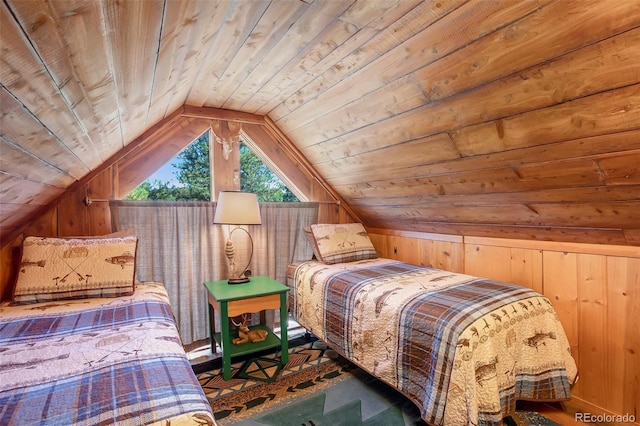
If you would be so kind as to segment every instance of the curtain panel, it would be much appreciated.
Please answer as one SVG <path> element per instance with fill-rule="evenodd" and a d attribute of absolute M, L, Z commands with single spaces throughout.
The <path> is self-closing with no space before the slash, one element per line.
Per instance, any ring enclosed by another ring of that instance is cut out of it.
<path fill-rule="evenodd" d="M 206 202 L 128 201 L 111 201 L 112 229 L 116 231 L 133 228 L 139 240 L 136 263 L 136 276 L 139 281 L 162 281 L 167 289 L 184 345 L 209 337 L 207 294 L 203 282 L 228 278 L 228 263 L 225 253 L 225 242 L 232 228 L 226 225 L 215 225 L 213 221 L 216 203 Z M 312 250 L 304 235 L 303 228 L 317 221 L 318 203 L 260 203 L 262 225 L 244 226 L 253 238 L 254 250 L 250 268 L 254 275 L 267 275 L 285 284 L 287 267 L 293 260 L 312 259 Z M 245 266 L 247 240 L 236 241 L 238 234 L 245 234 L 236 232 L 232 235 L 239 256 L 238 267 Z M 267 318 L 272 323 L 275 314 L 268 311 Z M 219 328 L 219 319 L 216 314 L 216 323 Z"/>

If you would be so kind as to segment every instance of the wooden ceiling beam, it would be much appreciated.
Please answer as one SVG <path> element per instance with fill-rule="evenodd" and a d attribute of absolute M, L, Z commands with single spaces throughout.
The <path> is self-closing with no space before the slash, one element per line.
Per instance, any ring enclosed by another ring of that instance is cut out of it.
<path fill-rule="evenodd" d="M 208 107 L 200 107 L 188 105 L 184 105 L 181 116 L 208 119 L 214 119 L 231 121 L 245 123 L 264 125 L 264 116 L 244 112 Z"/>

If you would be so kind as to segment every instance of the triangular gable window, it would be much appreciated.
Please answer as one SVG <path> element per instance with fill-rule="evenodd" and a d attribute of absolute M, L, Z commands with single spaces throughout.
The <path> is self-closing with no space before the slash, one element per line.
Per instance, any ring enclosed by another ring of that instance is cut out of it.
<path fill-rule="evenodd" d="M 209 158 L 209 132 L 205 132 L 125 197 L 128 200 L 196 201 L 211 201 L 210 191 L 211 185 Z M 240 180 L 241 190 L 256 193 L 260 202 L 295 202 L 300 201 L 286 186 L 251 150 L 248 146 L 240 142 Z"/>

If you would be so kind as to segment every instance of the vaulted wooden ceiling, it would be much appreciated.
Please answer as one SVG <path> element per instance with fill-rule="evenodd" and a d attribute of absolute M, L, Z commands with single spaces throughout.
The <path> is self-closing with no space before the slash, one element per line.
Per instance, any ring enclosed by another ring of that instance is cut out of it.
<path fill-rule="evenodd" d="M 0 6 L 0 224 L 3 234 L 21 225 L 29 216 L 126 147 L 148 129 L 182 106 L 222 108 L 265 116 L 279 128 L 367 226 L 429 232 L 640 245 L 640 0 L 558 0 L 502 1 L 480 0 L 330 0 L 140 1 L 86 0 L 4 0 Z"/>

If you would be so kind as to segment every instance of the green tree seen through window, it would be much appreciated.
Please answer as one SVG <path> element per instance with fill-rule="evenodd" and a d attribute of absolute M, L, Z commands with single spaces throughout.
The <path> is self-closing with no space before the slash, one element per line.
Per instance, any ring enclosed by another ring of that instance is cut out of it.
<path fill-rule="evenodd" d="M 240 144 L 240 181 L 242 191 L 256 193 L 259 202 L 295 202 L 300 201 L 282 182 L 242 141 Z"/>
<path fill-rule="evenodd" d="M 131 192 L 125 199 L 134 200 L 196 201 L 207 201 L 211 200 L 210 193 L 209 140 L 208 133 L 204 133 L 176 157 L 178 161 L 172 165 L 177 169 L 175 173 L 178 185 L 165 181 L 156 180 L 152 182 L 148 180 L 144 182 Z M 296 202 L 297 198 L 280 180 L 242 141 L 240 147 L 240 170 L 241 190 L 256 193 L 260 202 L 273 201 L 279 201 Z"/>

